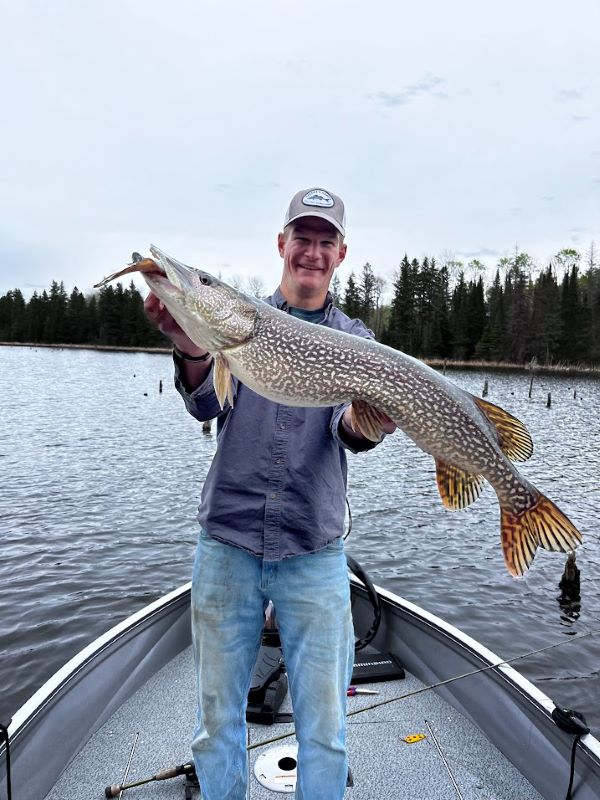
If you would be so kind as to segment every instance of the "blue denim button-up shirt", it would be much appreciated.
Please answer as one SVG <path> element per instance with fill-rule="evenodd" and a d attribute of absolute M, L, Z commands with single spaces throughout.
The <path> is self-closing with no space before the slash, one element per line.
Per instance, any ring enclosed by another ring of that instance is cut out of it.
<path fill-rule="evenodd" d="M 273 561 L 319 550 L 343 534 L 347 471 L 345 449 L 357 450 L 339 437 L 338 427 L 346 405 L 320 408 L 287 406 L 266 400 L 234 378 L 234 408 L 227 403 L 221 412 L 213 385 L 212 371 L 198 388 L 188 394 L 180 379 L 178 363 L 175 356 L 175 386 L 182 396 L 190 414 L 201 421 L 217 417 L 217 449 L 203 487 L 198 517 L 201 527 L 212 537 Z M 333 305 L 330 295 L 320 324 L 367 338 L 373 338 L 373 334 L 359 319 L 352 320 Z M 265 301 L 285 311 L 289 308 L 279 289 Z M 375 445 L 365 441 L 360 450 L 366 450 Z"/>

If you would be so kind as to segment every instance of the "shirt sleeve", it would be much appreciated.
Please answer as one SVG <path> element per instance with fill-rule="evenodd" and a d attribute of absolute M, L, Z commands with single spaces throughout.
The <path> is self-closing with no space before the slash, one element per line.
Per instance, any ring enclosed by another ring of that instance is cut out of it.
<path fill-rule="evenodd" d="M 181 379 L 180 366 L 177 356 L 174 355 L 175 374 L 174 379 L 175 387 L 181 396 L 188 412 L 195 418 L 200 421 L 210 420 L 229 410 L 230 406 L 226 399 L 224 409 L 221 408 L 214 389 L 213 375 L 214 369 L 214 361 L 205 379 L 197 388 L 190 393 L 185 387 Z M 234 378 L 234 397 L 237 389 L 237 379 Z"/>

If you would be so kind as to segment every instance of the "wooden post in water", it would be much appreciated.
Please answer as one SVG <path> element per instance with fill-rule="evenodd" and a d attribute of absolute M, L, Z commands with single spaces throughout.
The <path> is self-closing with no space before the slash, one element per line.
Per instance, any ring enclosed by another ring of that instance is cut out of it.
<path fill-rule="evenodd" d="M 576 564 L 575 552 L 571 551 L 568 555 L 563 574 L 559 583 L 560 595 L 557 599 L 562 610 L 571 618 L 577 618 L 581 609 L 580 578 L 580 571 Z"/>
<path fill-rule="evenodd" d="M 212 420 L 205 420 L 202 425 L 202 429 L 203 433 L 209 433 L 211 432 L 211 428 Z"/>
<path fill-rule="evenodd" d="M 159 380 L 159 393 L 162 393 L 163 389 L 163 385 L 162 380 L 163 379 Z"/>
<path fill-rule="evenodd" d="M 534 355 L 526 368 L 531 371 L 531 376 L 529 388 L 529 392 L 528 396 L 530 399 L 532 395 L 532 391 L 533 383 L 534 379 L 535 369 L 537 365 L 537 359 Z"/>
<path fill-rule="evenodd" d="M 485 380 L 482 395 L 484 398 L 488 395 L 488 381 L 486 378 Z"/>
<path fill-rule="evenodd" d="M 576 399 L 577 399 L 577 390 L 574 390 L 573 398 Z"/>
<path fill-rule="evenodd" d="M 549 391 L 548 395 L 547 400 L 546 406 L 547 404 L 547 408 L 551 408 L 551 394 Z"/>

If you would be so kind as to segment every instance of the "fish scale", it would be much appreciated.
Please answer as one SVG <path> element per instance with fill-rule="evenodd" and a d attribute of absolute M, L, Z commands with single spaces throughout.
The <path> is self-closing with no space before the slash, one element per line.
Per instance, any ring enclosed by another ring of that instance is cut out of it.
<path fill-rule="evenodd" d="M 453 510 L 466 507 L 479 496 L 485 478 L 494 488 L 501 507 L 501 542 L 506 566 L 512 575 L 521 575 L 529 568 L 538 547 L 567 553 L 583 541 L 580 533 L 564 513 L 519 473 L 512 461 L 529 459 L 532 451 L 531 437 L 522 423 L 502 409 L 463 390 L 419 360 L 380 343 L 297 318 L 234 289 L 205 272 L 188 267 L 151 246 L 152 259 L 134 258 L 134 263 L 105 279 L 100 285 L 131 271 L 140 271 L 154 294 L 162 301 L 191 340 L 214 355 L 214 386 L 222 407 L 233 404 L 232 375 L 259 394 L 275 402 L 291 406 L 334 406 L 351 402 L 355 428 L 372 440 L 380 439 L 379 414 L 384 413 L 424 451 L 435 459 L 437 487 L 444 505 Z"/>

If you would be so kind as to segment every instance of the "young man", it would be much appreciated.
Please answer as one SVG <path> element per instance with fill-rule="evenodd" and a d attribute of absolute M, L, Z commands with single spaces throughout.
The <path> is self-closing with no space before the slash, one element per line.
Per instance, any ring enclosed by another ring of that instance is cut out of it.
<path fill-rule="evenodd" d="M 283 406 L 262 398 L 238 381 L 234 381 L 234 405 L 220 410 L 212 384 L 212 358 L 206 350 L 192 342 L 153 294 L 146 301 L 147 314 L 174 343 L 175 381 L 188 410 L 198 421 L 218 417 L 218 446 L 202 492 L 198 517 L 201 527 L 192 581 L 192 617 L 198 696 L 198 718 L 192 748 L 204 800 L 245 800 L 247 775 L 245 708 L 252 670 L 259 648 L 266 604 L 274 601 L 289 682 L 299 749 L 296 797 L 302 800 L 339 800 L 344 794 L 348 769 L 345 744 L 346 691 L 351 679 L 354 649 L 348 578 L 342 540 L 346 485 L 346 448 L 354 452 L 369 450 L 375 445 L 351 429 L 349 406 L 330 408 L 299 408 Z M 291 200 L 277 246 L 284 265 L 280 286 L 267 302 L 296 317 L 368 338 L 373 335 L 360 320 L 351 320 L 332 304 L 329 285 L 335 270 L 346 256 L 344 206 L 340 198 L 322 188 L 299 191 Z M 391 420 L 382 418 L 382 435 L 395 429 Z"/>

